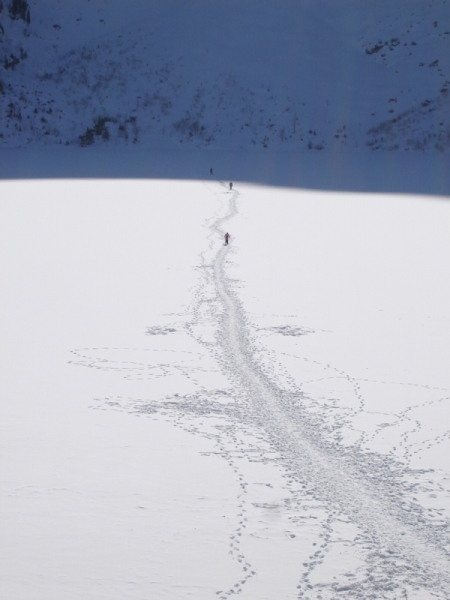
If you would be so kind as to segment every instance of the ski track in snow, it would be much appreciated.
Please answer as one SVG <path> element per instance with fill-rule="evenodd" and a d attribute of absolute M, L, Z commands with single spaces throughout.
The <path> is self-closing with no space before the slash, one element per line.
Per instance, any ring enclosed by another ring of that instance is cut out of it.
<path fill-rule="evenodd" d="M 241 566 L 241 576 L 230 588 L 217 590 L 216 598 L 223 600 L 245 592 L 246 586 L 259 571 L 246 552 L 246 537 L 254 509 L 282 509 L 292 524 L 291 538 L 301 537 L 305 513 L 317 520 L 316 547 L 303 564 L 298 564 L 297 585 L 291 597 L 327 600 L 339 597 L 364 599 L 375 598 L 450 598 L 450 565 L 448 534 L 449 522 L 440 515 L 429 515 L 425 507 L 408 499 L 408 477 L 413 476 L 404 463 L 394 457 L 362 450 L 362 442 L 344 446 L 333 432 L 338 427 L 316 411 L 308 410 L 310 398 L 292 383 L 285 385 L 282 377 L 264 366 L 259 347 L 254 341 L 252 325 L 235 291 L 239 283 L 227 276 L 226 266 L 236 251 L 232 243 L 217 250 L 217 239 L 223 239 L 224 227 L 238 212 L 239 191 L 228 192 L 224 184 L 205 183 L 221 206 L 205 226 L 210 229 L 208 247 L 200 256 L 200 281 L 190 308 L 192 318 L 183 328 L 219 366 L 229 383 L 226 389 L 208 391 L 195 376 L 196 369 L 201 371 L 201 354 L 186 352 L 186 363 L 175 350 L 174 359 L 152 362 L 149 351 L 145 360 L 116 360 L 108 354 L 117 349 L 100 348 L 98 357 L 89 349 L 74 351 L 76 364 L 101 369 L 124 370 L 127 378 L 151 379 L 176 373 L 194 378 L 200 389 L 191 395 L 166 397 L 160 401 L 120 397 L 102 399 L 95 407 L 114 408 L 157 418 L 162 414 L 189 432 L 215 440 L 217 451 L 235 472 L 238 485 L 236 525 L 229 535 L 229 556 Z M 276 466 L 285 482 L 285 499 L 278 504 L 252 502 L 254 485 L 272 487 L 271 483 L 251 482 L 247 472 L 249 463 Z M 358 401 L 354 414 L 364 410 L 364 400 L 359 381 L 330 365 L 324 365 L 326 381 L 344 381 L 350 384 Z M 319 575 L 330 560 L 340 562 L 335 551 L 354 553 L 353 562 L 358 566 L 333 578 Z M 171 325 L 148 327 L 147 334 L 151 336 L 176 334 L 180 327 Z M 312 331 L 306 328 L 272 328 L 283 335 L 304 335 Z M 399 417 L 399 421 L 408 420 L 409 407 Z M 406 446 L 408 435 L 406 431 L 402 436 Z M 443 399 L 444 392 L 437 390 L 441 396 L 435 402 Z M 433 522 L 429 516 L 440 516 Z"/>
<path fill-rule="evenodd" d="M 218 338 L 222 345 L 222 365 L 244 397 L 251 417 L 265 433 L 281 459 L 300 481 L 307 483 L 315 498 L 323 503 L 331 510 L 345 515 L 359 527 L 367 545 L 373 569 L 377 562 L 383 578 L 389 573 L 385 586 L 375 578 L 375 589 L 389 588 L 399 578 L 419 586 L 448 590 L 450 579 L 448 573 L 449 557 L 443 550 L 439 533 L 423 523 L 419 516 L 411 517 L 399 502 L 399 497 L 380 480 L 372 477 L 358 466 L 354 456 L 348 457 L 331 449 L 310 425 L 298 405 L 298 399 L 286 394 L 262 372 L 253 355 L 246 329 L 247 318 L 225 274 L 224 267 L 228 248 L 224 247 L 219 252 L 213 264 L 215 285 L 223 308 Z M 236 215 L 237 191 L 230 201 L 230 214 L 213 224 L 213 230 L 220 232 L 222 223 Z M 358 597 L 360 584 L 353 591 Z M 347 595 L 352 591 L 352 586 L 348 586 Z"/>

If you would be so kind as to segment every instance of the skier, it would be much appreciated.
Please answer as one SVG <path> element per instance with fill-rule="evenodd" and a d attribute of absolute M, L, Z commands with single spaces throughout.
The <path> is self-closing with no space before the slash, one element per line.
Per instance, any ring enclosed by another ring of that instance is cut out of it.
<path fill-rule="evenodd" d="M 225 245 L 228 245 L 229 240 L 230 236 L 228 232 L 226 233 L 225 233 L 224 237 L 225 241 Z"/>
<path fill-rule="evenodd" d="M 231 182 L 230 181 L 229 186 L 230 191 L 231 191 L 233 187 L 233 183 Z"/>
<path fill-rule="evenodd" d="M 213 168 L 210 168 L 210 174 L 213 175 Z"/>

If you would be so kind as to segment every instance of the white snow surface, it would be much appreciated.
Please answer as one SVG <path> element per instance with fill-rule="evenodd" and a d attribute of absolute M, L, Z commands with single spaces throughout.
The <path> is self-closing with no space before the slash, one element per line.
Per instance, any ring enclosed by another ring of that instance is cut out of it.
<path fill-rule="evenodd" d="M 449 538 L 450 516 L 450 319 L 450 204 L 447 196 L 334 191 L 238 182 L 209 175 L 209 167 L 201 179 L 2 179 L 0 186 L 1 225 L 2 339 L 0 598 L 20 600 L 183 598 L 263 600 L 407 599 L 450 599 Z M 10 173 L 16 168 L 18 154 L 10 153 Z M 229 246 L 222 245 L 224 232 L 232 234 Z M 42 154 L 34 162 L 48 163 L 48 155 Z"/>

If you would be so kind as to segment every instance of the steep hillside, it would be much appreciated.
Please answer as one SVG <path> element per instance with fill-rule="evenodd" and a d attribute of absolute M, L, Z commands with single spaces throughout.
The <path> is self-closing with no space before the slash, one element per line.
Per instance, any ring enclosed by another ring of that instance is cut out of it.
<path fill-rule="evenodd" d="M 95 144 L 136 144 L 155 147 L 273 148 L 279 150 L 319 150 L 352 147 L 373 149 L 449 151 L 450 145 L 450 4 L 445 0 L 435 0 L 429 5 L 417 0 L 381 1 L 281 0 L 166 0 L 162 1 L 80 0 L 73 4 L 61 0 L 0 2 L 2 51 L 0 73 L 0 143 L 6 147 L 36 144 L 90 145 Z"/>

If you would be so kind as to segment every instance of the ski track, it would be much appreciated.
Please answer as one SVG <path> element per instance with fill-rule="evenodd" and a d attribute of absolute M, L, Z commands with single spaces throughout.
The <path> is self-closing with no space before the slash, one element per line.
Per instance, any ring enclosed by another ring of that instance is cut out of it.
<path fill-rule="evenodd" d="M 311 401 L 293 382 L 283 383 L 278 375 L 263 365 L 259 349 L 252 336 L 252 325 L 235 291 L 238 284 L 227 275 L 226 267 L 236 251 L 232 243 L 217 250 L 217 239 L 223 239 L 224 227 L 238 212 L 239 190 L 228 191 L 224 183 L 204 182 L 220 206 L 204 226 L 209 228 L 208 246 L 200 256 L 200 282 L 194 293 L 189 311 L 193 318 L 182 327 L 219 365 L 231 388 L 210 391 L 204 388 L 195 374 L 197 367 L 169 361 L 163 363 L 111 360 L 108 348 L 74 350 L 74 364 L 105 370 L 123 370 L 126 378 L 150 379 L 176 372 L 195 380 L 200 392 L 184 396 L 167 397 L 159 402 L 133 398 L 111 397 L 103 399 L 94 408 L 126 410 L 131 413 L 169 416 L 174 424 L 196 435 L 203 435 L 215 441 L 217 453 L 227 461 L 238 482 L 236 525 L 229 535 L 229 556 L 241 566 L 241 576 L 230 588 L 217 590 L 215 597 L 224 600 L 241 593 L 258 571 L 246 554 L 245 536 L 251 514 L 249 496 L 249 486 L 241 459 L 264 464 L 275 464 L 288 481 L 286 488 L 290 493 L 283 506 L 293 524 L 302 522 L 305 506 L 317 511 L 320 546 L 299 569 L 297 589 L 292 593 L 305 600 L 332 600 L 339 597 L 362 599 L 433 598 L 450 599 L 450 565 L 448 533 L 449 522 L 442 518 L 432 522 L 421 504 L 412 504 L 407 494 L 410 489 L 405 481 L 410 473 L 405 464 L 393 457 L 362 450 L 362 441 L 345 447 L 333 433 L 328 420 L 307 408 L 307 401 Z M 363 566 L 333 582 L 313 584 L 316 571 L 332 555 L 334 538 L 339 523 L 346 523 L 357 531 L 350 542 Z M 365 404 L 358 380 L 329 365 L 322 365 L 330 374 L 323 379 L 340 379 L 351 384 L 361 412 Z M 179 328 L 172 324 L 168 327 L 149 327 L 146 334 L 154 336 L 174 334 Z M 299 327 L 284 332 L 288 335 L 309 333 L 307 328 Z M 186 352 L 186 359 L 196 364 L 202 356 Z M 402 419 L 408 419 L 409 408 L 399 414 Z M 98 358 L 92 350 L 103 351 Z M 401 435 L 406 445 L 407 432 Z"/>
<path fill-rule="evenodd" d="M 346 515 L 360 530 L 373 564 L 378 562 L 384 581 L 374 581 L 373 592 L 399 585 L 398 579 L 418 587 L 439 590 L 447 595 L 450 589 L 449 556 L 443 549 L 444 539 L 419 516 L 405 511 L 401 501 L 383 482 L 359 466 L 354 455 L 347 456 L 331 447 L 316 429 L 309 426 L 307 416 L 301 411 L 301 397 L 286 393 L 265 375 L 254 355 L 248 331 L 248 319 L 225 272 L 225 265 L 229 248 L 225 246 L 220 249 L 213 263 L 214 283 L 222 307 L 217 338 L 222 354 L 220 362 L 246 406 L 251 420 L 264 431 L 283 463 L 300 481 L 305 482 L 315 499 L 325 504 L 329 511 Z M 213 232 L 223 235 L 222 226 L 237 214 L 238 191 L 234 191 L 229 203 L 229 212 L 210 226 Z M 360 584 L 353 590 L 351 584 L 346 591 L 347 596 L 360 596 Z"/>

